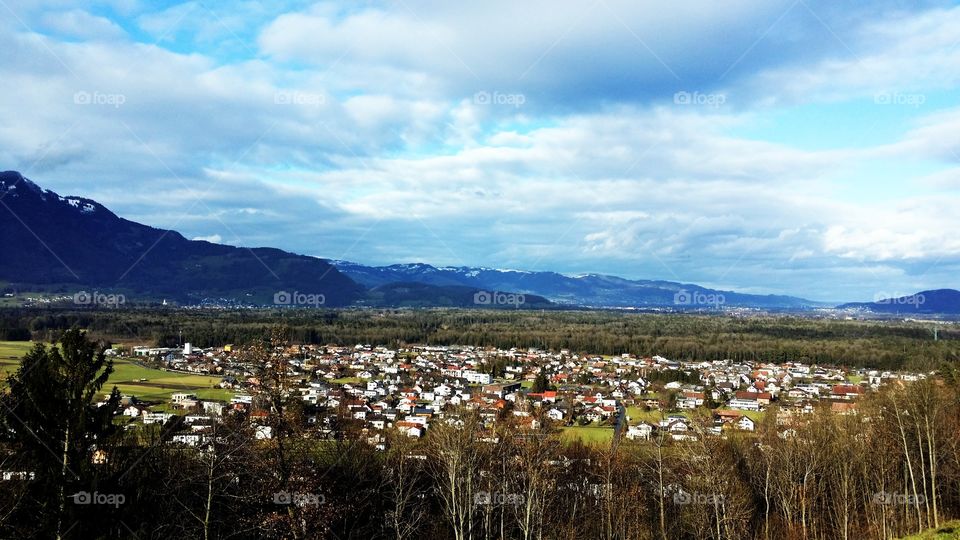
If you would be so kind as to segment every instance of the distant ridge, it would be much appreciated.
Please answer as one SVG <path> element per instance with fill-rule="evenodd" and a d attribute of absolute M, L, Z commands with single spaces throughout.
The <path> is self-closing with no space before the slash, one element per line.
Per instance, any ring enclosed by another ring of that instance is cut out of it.
<path fill-rule="evenodd" d="M 363 285 L 374 287 L 394 282 L 405 281 L 447 286 L 454 285 L 496 290 L 506 290 L 538 295 L 560 304 L 596 307 L 667 307 L 680 310 L 718 309 L 724 307 L 746 307 L 768 309 L 807 309 L 826 305 L 792 296 L 756 295 L 710 289 L 692 284 L 654 280 L 630 280 L 614 276 L 595 274 L 569 276 L 549 271 L 535 272 L 519 270 L 502 270 L 480 267 L 437 267 L 424 263 L 398 264 L 375 267 L 348 261 L 332 260 L 332 264 L 342 272 Z"/>
<path fill-rule="evenodd" d="M 856 302 L 843 304 L 837 307 L 843 309 L 859 309 L 877 313 L 909 315 L 914 314 L 948 314 L 955 315 L 960 314 L 960 291 L 952 289 L 938 289 L 918 292 L 914 294 L 891 298 L 882 298 L 872 302 Z"/>

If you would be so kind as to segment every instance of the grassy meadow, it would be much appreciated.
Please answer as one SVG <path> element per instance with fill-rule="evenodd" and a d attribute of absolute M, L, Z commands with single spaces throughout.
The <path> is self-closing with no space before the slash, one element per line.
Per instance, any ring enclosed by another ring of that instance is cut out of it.
<path fill-rule="evenodd" d="M 144 401 L 167 401 L 171 394 L 178 392 L 191 392 L 203 399 L 228 400 L 233 396 L 233 391 L 218 388 L 221 377 L 170 372 L 142 366 L 124 358 L 115 358 L 114 363 L 114 371 L 104 389 L 106 393 L 116 386 L 122 394 L 135 396 Z M 16 370 L 20 359 L 34 345 L 29 342 L 0 342 L 0 377 L 5 378 Z"/>
<path fill-rule="evenodd" d="M 613 439 L 614 429 L 610 426 L 589 425 L 585 426 L 571 426 L 562 428 L 561 439 L 570 442 L 579 440 L 585 444 L 602 444 L 609 445 Z"/>
<path fill-rule="evenodd" d="M 938 529 L 931 529 L 919 534 L 903 537 L 903 540 L 955 540 L 960 539 L 960 520 L 955 520 L 942 524 Z"/>
<path fill-rule="evenodd" d="M 8 374 L 16 370 L 19 363 L 20 358 L 33 346 L 33 342 L 14 342 L 0 341 L 0 377 L 5 379 Z"/>

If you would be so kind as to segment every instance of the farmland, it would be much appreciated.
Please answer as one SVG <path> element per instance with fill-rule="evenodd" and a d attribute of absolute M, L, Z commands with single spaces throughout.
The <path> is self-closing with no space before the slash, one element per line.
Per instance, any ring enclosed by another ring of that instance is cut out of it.
<path fill-rule="evenodd" d="M 579 440 L 585 444 L 591 445 L 594 444 L 602 444 L 609 445 L 613 438 L 614 432 L 613 428 L 609 426 L 593 425 L 575 426 L 564 427 L 561 435 L 562 439 L 568 442 Z"/>
<path fill-rule="evenodd" d="M 145 401 L 167 401 L 172 393 L 181 392 L 195 393 L 200 399 L 229 400 L 232 396 L 233 392 L 217 387 L 221 377 L 173 372 L 146 367 L 124 358 L 117 358 L 114 362 L 114 371 L 104 389 L 107 393 L 115 385 L 123 395 L 131 395 Z M 0 373 L 5 377 L 16 370 L 20 357 L 34 345 L 28 342 L 0 342 Z"/>
<path fill-rule="evenodd" d="M 30 342 L 12 342 L 0 341 L 0 377 L 6 378 L 7 374 L 14 371 L 19 363 L 19 358 L 29 350 L 34 345 Z"/>
<path fill-rule="evenodd" d="M 143 400 L 150 401 L 167 401 L 172 393 L 179 392 L 192 392 L 202 399 L 229 400 L 234 393 L 217 387 L 221 379 L 214 376 L 198 375 L 166 371 L 145 367 L 126 359 L 116 359 L 115 364 L 115 370 L 110 379 L 108 386 L 116 386 L 123 395 L 133 395 Z"/>

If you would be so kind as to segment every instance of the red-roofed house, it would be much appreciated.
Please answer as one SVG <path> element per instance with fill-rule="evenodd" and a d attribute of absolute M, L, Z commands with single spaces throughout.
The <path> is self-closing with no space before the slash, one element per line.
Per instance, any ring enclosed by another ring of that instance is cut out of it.
<path fill-rule="evenodd" d="M 836 385 L 832 387 L 830 398 L 835 399 L 852 400 L 860 397 L 863 393 L 863 388 L 856 385 Z"/>

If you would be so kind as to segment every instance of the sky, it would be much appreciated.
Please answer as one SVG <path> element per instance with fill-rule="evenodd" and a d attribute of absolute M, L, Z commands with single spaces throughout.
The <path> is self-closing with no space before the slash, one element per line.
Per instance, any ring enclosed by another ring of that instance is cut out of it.
<path fill-rule="evenodd" d="M 642 279 L 662 279 L 755 293 L 791 294 L 817 300 L 870 300 L 935 288 L 960 288 L 960 6 L 956 2 L 812 0 L 649 1 L 631 0 L 442 2 L 431 0 L 324 2 L 167 2 L 132 0 L 0 0 L 0 169 L 18 170 L 44 188 L 97 200 L 125 218 L 202 239 L 239 246 L 271 246 L 309 255 L 378 265 L 408 262 L 614 275 Z"/>

